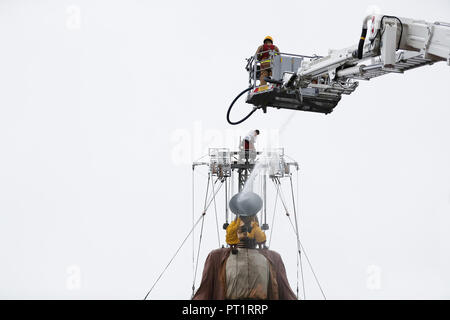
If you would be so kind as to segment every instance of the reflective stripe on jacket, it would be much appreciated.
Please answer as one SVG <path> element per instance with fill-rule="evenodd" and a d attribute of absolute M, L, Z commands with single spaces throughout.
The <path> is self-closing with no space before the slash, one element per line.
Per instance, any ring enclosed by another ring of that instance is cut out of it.
<path fill-rule="evenodd" d="M 270 56 L 270 50 L 277 52 L 279 52 L 279 50 L 277 46 L 273 45 L 268 45 L 264 44 L 264 45 L 259 46 L 256 52 L 258 60 L 262 63 L 270 62 L 271 61 Z"/>

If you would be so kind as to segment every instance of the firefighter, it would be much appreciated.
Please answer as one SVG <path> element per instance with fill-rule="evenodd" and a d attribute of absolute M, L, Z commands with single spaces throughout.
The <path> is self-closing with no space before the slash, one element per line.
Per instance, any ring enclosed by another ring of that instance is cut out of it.
<path fill-rule="evenodd" d="M 273 38 L 270 36 L 266 36 L 263 41 L 263 45 L 259 46 L 256 52 L 257 57 L 260 62 L 260 85 L 266 85 L 265 77 L 269 77 L 272 75 L 270 55 L 270 51 L 280 52 L 277 46 L 273 45 Z"/>

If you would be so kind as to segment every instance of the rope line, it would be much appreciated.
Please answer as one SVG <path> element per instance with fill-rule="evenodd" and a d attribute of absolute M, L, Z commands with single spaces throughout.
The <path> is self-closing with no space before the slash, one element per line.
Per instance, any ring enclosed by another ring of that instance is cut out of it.
<path fill-rule="evenodd" d="M 195 168 L 193 165 L 192 176 L 192 228 L 194 227 L 195 215 L 195 187 L 194 189 L 195 183 Z M 192 235 L 192 278 L 194 281 L 195 275 L 195 234 L 193 230 Z"/>
<path fill-rule="evenodd" d="M 271 226 L 272 225 L 270 234 L 269 247 L 270 249 L 272 239 L 272 235 L 274 227 L 275 216 L 276 214 L 276 210 L 278 198 L 278 187 L 277 190 L 275 191 L 277 191 L 275 199 L 274 210 L 272 218 L 272 222 Z"/>
<path fill-rule="evenodd" d="M 204 219 L 204 215 L 202 215 L 202 221 L 200 234 L 199 241 L 198 249 L 197 254 L 197 258 L 196 262 L 194 278 L 192 288 L 192 297 L 190 298 L 193 298 L 195 293 L 195 283 L 197 274 L 199 258 L 201 245 L 203 235 Z"/>
<path fill-rule="evenodd" d="M 217 234 L 218 243 L 218 247 L 219 249 L 221 245 L 220 242 L 220 236 L 219 232 L 218 217 L 216 201 L 215 195 L 213 198 L 215 215 L 216 224 Z M 217 183 L 219 177 L 213 185 L 211 180 L 212 188 L 212 192 L 215 193 L 214 188 L 215 183 Z"/>
<path fill-rule="evenodd" d="M 294 214 L 296 230 L 297 240 L 299 239 L 299 228 L 297 214 L 296 205 L 294 195 L 294 191 L 292 179 L 292 175 L 289 176 L 290 180 L 291 191 L 293 206 Z M 298 280 L 298 269 L 299 265 L 298 264 L 300 263 L 301 274 L 302 280 L 303 298 L 306 299 L 305 288 L 303 272 L 302 259 L 300 250 L 298 250 L 299 254 L 297 262 L 297 282 Z M 298 193 L 298 170 L 297 172 L 297 195 Z M 297 197 L 297 204 L 298 202 L 298 195 Z M 298 287 L 297 290 L 298 292 Z"/>
<path fill-rule="evenodd" d="M 298 252 L 299 256 L 303 250 L 303 253 L 313 274 L 313 275 L 318 286 L 324 299 L 326 300 L 326 297 L 319 280 L 310 261 L 297 233 L 296 234 L 296 229 L 293 223 L 289 213 L 287 210 L 286 204 L 284 203 L 284 199 L 282 193 L 282 191 L 276 181 L 278 180 L 274 179 L 273 180 L 273 181 L 276 186 L 279 190 L 280 196 L 280 200 L 282 201 L 283 205 L 286 210 L 286 216 L 287 216 L 292 228 L 294 233 L 296 236 L 298 240 L 298 245 L 299 249 Z"/>
<path fill-rule="evenodd" d="M 195 223 L 193 227 L 183 241 L 172 257 L 169 262 L 158 277 L 150 289 L 147 293 L 144 298 L 145 301 L 149 295 L 152 291 L 158 282 L 161 278 L 164 273 L 177 255 L 181 248 L 182 248 L 186 241 L 189 237 L 204 215 L 202 214 L 198 219 L 196 223 Z"/>
<path fill-rule="evenodd" d="M 192 228 L 172 257 L 169 262 L 158 277 L 150 289 L 147 293 L 144 298 L 145 301 L 149 295 L 152 291 L 163 275 L 169 266 L 175 258 L 180 250 L 181 249 L 200 221 L 206 214 L 207 210 L 211 204 L 213 200 L 213 199 L 210 199 L 210 202 L 206 201 L 205 209 Z M 223 182 L 216 191 L 215 194 L 212 194 L 212 198 L 219 192 L 223 184 Z M 208 185 L 209 187 L 209 182 Z"/>

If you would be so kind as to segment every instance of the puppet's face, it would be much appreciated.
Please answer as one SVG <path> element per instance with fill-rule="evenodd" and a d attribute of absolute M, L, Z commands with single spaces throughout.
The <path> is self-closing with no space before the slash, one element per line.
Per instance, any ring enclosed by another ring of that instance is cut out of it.
<path fill-rule="evenodd" d="M 254 221 L 254 217 L 245 217 L 241 216 L 240 219 L 240 224 L 237 230 L 237 232 L 238 238 L 240 242 L 244 242 L 248 240 L 248 236 L 251 231 L 252 227 L 252 222 Z"/>
<path fill-rule="evenodd" d="M 248 248 L 252 248 L 256 246 L 256 244 L 262 244 L 266 241 L 266 237 L 264 233 L 259 226 L 256 215 L 251 217 L 239 216 L 227 227 L 226 233 L 226 242 L 230 245 L 235 245 L 242 244 Z"/>

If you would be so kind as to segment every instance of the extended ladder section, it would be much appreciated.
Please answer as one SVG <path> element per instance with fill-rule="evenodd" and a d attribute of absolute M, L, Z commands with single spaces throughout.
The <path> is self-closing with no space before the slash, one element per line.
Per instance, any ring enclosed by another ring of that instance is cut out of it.
<path fill-rule="evenodd" d="M 357 51 L 356 56 L 362 56 L 356 66 L 349 66 L 353 61 L 346 62 L 341 69 L 336 72 L 338 78 L 348 78 L 366 80 L 389 73 L 399 73 L 419 67 L 432 64 L 441 61 L 446 61 L 450 66 L 450 24 L 441 22 L 429 23 L 417 20 L 387 16 L 372 16 L 369 22 L 371 31 L 367 40 Z M 364 20 L 366 25 L 369 16 Z M 367 32 L 363 27 L 363 34 Z"/>
<path fill-rule="evenodd" d="M 442 61 L 446 61 L 450 66 L 450 24 L 441 22 L 429 23 L 419 20 L 382 15 L 367 16 L 363 22 L 363 29 L 359 45 L 339 50 L 331 50 L 328 56 L 322 57 L 269 52 L 271 76 L 266 85 L 260 85 L 261 66 L 255 55 L 249 59 L 246 68 L 249 73 L 249 83 L 252 88 L 248 93 L 247 102 L 261 108 L 265 111 L 269 107 L 328 113 L 332 112 L 341 99 L 342 94 L 351 94 L 358 86 L 357 80 L 367 80 L 391 73 L 402 73 L 409 70 Z"/>
<path fill-rule="evenodd" d="M 414 53 L 401 51 L 397 56 L 396 62 L 390 68 L 383 67 L 382 63 L 367 66 L 363 65 L 358 66 L 360 72 L 353 74 L 345 75 L 345 70 L 342 74 L 342 78 L 349 78 L 361 80 L 369 80 L 376 77 L 390 73 L 403 73 L 404 71 L 427 65 L 430 65 L 436 62 L 431 59 L 424 58 L 422 54 L 418 54 Z M 339 76 L 339 70 L 338 73 Z"/>

